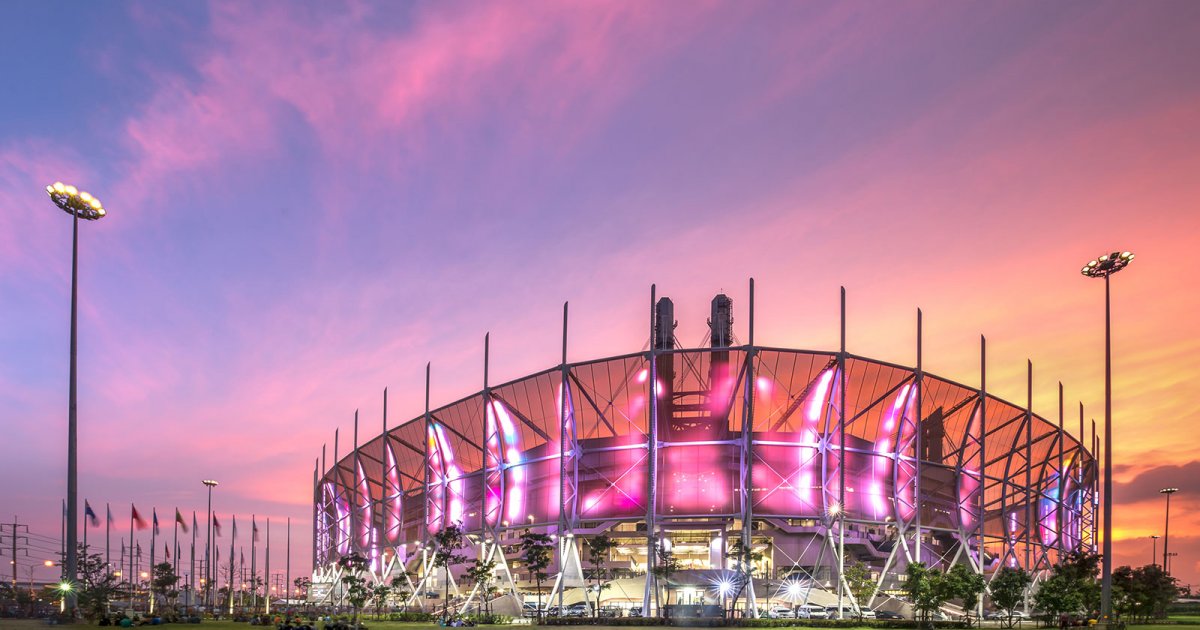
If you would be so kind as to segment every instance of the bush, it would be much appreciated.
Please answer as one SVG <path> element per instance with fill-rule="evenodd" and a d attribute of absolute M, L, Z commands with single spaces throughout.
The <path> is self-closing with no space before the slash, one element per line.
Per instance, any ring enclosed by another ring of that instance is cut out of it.
<path fill-rule="evenodd" d="M 914 629 L 928 626 L 930 622 L 921 623 L 913 620 L 869 620 L 847 619 L 758 619 L 743 619 L 736 622 L 741 627 L 804 627 L 827 628 L 851 628 Z M 938 621 L 931 624 L 936 628 L 953 629 L 968 628 L 966 622 L 960 621 Z"/>
<path fill-rule="evenodd" d="M 613 626 L 657 626 L 666 624 L 666 619 L 655 617 L 626 617 L 594 619 L 590 617 L 545 617 L 539 625 L 556 626 L 575 626 L 590 625 Z"/>
<path fill-rule="evenodd" d="M 513 619 L 509 616 L 494 614 L 474 614 L 470 615 L 466 615 L 465 618 L 478 625 L 482 624 L 495 625 L 511 624 Z"/>
<path fill-rule="evenodd" d="M 389 620 L 403 622 L 433 622 L 437 621 L 438 617 L 435 613 L 419 612 L 394 612 L 389 614 Z"/>

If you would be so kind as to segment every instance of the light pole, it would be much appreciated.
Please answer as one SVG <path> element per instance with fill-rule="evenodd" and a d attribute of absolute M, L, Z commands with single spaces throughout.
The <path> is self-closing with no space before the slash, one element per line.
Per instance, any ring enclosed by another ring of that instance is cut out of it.
<path fill-rule="evenodd" d="M 1110 276 L 1125 268 L 1134 258 L 1134 254 L 1126 251 L 1105 254 L 1088 262 L 1081 270 L 1082 275 L 1093 278 L 1103 278 L 1105 282 L 1105 403 L 1103 489 L 1104 506 L 1103 511 L 1103 533 L 1104 537 L 1102 563 L 1102 588 L 1101 617 L 1107 624 L 1112 618 L 1112 450 L 1111 377 L 1111 335 Z"/>
<path fill-rule="evenodd" d="M 1157 540 L 1161 537 L 1158 535 L 1151 535 L 1153 543 L 1152 550 L 1152 561 L 1151 566 L 1156 566 L 1157 553 L 1156 549 L 1157 545 Z"/>
<path fill-rule="evenodd" d="M 204 603 L 207 607 L 209 604 L 209 595 L 212 591 L 212 524 L 213 520 L 212 515 L 212 489 L 220 484 L 216 480 L 206 479 L 201 482 L 208 488 L 208 498 L 206 534 L 205 577 Z"/>
<path fill-rule="evenodd" d="M 1165 574 L 1170 575 L 1168 550 L 1169 538 L 1169 525 L 1170 503 L 1171 495 L 1178 491 L 1177 487 L 1161 488 L 1160 493 L 1166 495 L 1166 518 L 1164 532 L 1164 536 L 1163 569 Z"/>
<path fill-rule="evenodd" d="M 99 199 L 62 182 L 56 182 L 45 189 L 55 205 L 73 217 L 72 270 L 70 328 L 70 351 L 69 386 L 66 535 L 65 580 L 72 585 L 77 577 L 77 414 L 77 314 L 78 225 L 80 219 L 95 221 L 107 214 Z M 68 588 L 64 602 L 64 610 L 74 618 L 76 597 L 73 591 Z"/>

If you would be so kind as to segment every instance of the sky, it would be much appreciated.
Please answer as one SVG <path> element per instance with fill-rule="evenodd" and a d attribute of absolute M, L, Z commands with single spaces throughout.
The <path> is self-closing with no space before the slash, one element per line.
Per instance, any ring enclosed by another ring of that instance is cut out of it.
<path fill-rule="evenodd" d="M 1200 3 L 1180 1 L 955 3 L 785 2 L 530 2 L 7 2 L 0 28 L 0 427 L 0 521 L 16 516 L 37 535 L 57 539 L 65 485 L 71 225 L 43 191 L 58 179 L 100 196 L 109 215 L 79 228 L 79 496 L 116 515 L 115 532 L 128 533 L 130 502 L 168 527 L 175 508 L 204 515 L 204 478 L 219 479 L 213 506 L 220 517 L 271 519 L 276 570 L 285 519 L 292 518 L 292 576 L 308 570 L 313 461 L 339 428 L 347 436 L 357 409 L 366 427 L 378 426 L 385 386 L 393 419 L 420 414 L 425 364 L 431 361 L 433 404 L 454 401 L 482 385 L 482 342 L 490 331 L 492 383 L 556 365 L 562 302 L 571 303 L 571 361 L 636 351 L 646 344 L 650 284 L 675 301 L 681 340 L 699 345 L 711 296 L 722 290 L 735 299 L 735 332 L 745 339 L 747 279 L 756 279 L 756 339 L 773 346 L 836 350 L 839 286 L 846 286 L 850 351 L 908 365 L 915 363 L 915 309 L 924 309 L 926 371 L 977 385 L 979 335 L 988 336 L 989 391 L 1023 402 L 1026 359 L 1034 364 L 1034 412 L 1053 417 L 1059 380 L 1069 403 L 1103 422 L 1104 287 L 1078 274 L 1083 262 L 1108 251 L 1133 250 L 1137 260 L 1112 281 L 1116 563 L 1145 565 L 1164 522 L 1161 486 L 1176 486 L 1170 537 L 1176 576 L 1200 586 L 1200 456 L 1196 455 L 1200 292 L 1193 269 L 1200 225 Z"/>

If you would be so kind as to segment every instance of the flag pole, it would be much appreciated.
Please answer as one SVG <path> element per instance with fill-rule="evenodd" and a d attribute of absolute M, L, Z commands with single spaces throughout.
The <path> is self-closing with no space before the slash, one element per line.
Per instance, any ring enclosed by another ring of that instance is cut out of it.
<path fill-rule="evenodd" d="M 257 576 L 256 571 L 256 552 L 257 532 L 256 517 L 252 513 L 252 543 L 251 547 L 252 551 L 251 558 L 250 577 L 251 599 L 251 610 L 257 612 L 257 586 L 255 580 Z"/>
<path fill-rule="evenodd" d="M 270 520 L 267 516 L 266 525 L 265 569 L 264 567 L 265 582 L 264 584 L 265 612 L 269 616 L 271 599 L 270 588 L 271 577 L 270 568 Z"/>
<path fill-rule="evenodd" d="M 195 594 L 195 549 L 196 525 L 196 518 L 195 511 L 193 511 L 193 524 L 191 532 L 192 537 L 190 551 L 190 560 L 188 580 L 189 588 L 189 594 L 187 604 L 185 608 L 190 618 L 190 607 L 194 600 Z"/>
<path fill-rule="evenodd" d="M 110 543 L 110 531 L 112 522 L 110 505 L 106 501 L 106 524 L 105 565 L 106 573 L 111 570 Z"/>
<path fill-rule="evenodd" d="M 133 516 L 137 509 L 131 502 L 130 536 L 129 551 L 129 576 L 128 580 L 130 587 L 130 609 L 134 610 L 134 589 L 136 578 L 136 573 L 133 564 L 134 557 L 133 556 L 134 517 Z"/>
<path fill-rule="evenodd" d="M 155 554 L 156 538 L 158 530 L 158 523 L 156 509 L 152 507 L 152 531 L 150 553 L 150 560 L 148 584 L 148 590 L 149 612 L 154 613 L 155 602 L 153 584 L 153 573 L 155 565 Z"/>
<path fill-rule="evenodd" d="M 230 549 L 229 568 L 230 567 L 228 584 L 229 594 L 229 612 L 231 616 L 234 611 L 234 596 L 235 560 L 235 544 L 237 531 L 236 524 L 236 515 L 232 515 L 232 529 Z"/>
<path fill-rule="evenodd" d="M 286 600 L 290 599 L 291 588 L 290 567 L 290 517 L 287 517 L 287 532 L 285 554 L 285 592 L 287 595 Z"/>
<path fill-rule="evenodd" d="M 178 527 L 180 519 L 179 516 L 178 508 L 174 509 L 177 517 L 173 524 L 173 541 L 172 545 L 175 553 L 172 559 L 172 572 L 178 577 L 179 548 L 178 545 Z"/>

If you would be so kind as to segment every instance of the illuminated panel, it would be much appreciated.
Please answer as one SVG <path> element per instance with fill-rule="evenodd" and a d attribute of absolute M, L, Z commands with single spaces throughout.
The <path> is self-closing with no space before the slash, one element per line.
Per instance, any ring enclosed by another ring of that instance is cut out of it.
<path fill-rule="evenodd" d="M 503 478 L 504 448 L 500 431 L 497 425 L 495 413 L 491 404 L 486 406 L 485 429 L 485 448 L 484 459 L 487 470 L 485 477 L 484 499 L 485 505 L 485 521 L 487 525 L 493 527 L 500 523 L 503 499 Z"/>
<path fill-rule="evenodd" d="M 570 396 L 574 402 L 576 434 L 580 440 L 581 452 L 577 459 L 578 470 L 577 487 L 579 516 L 586 519 L 620 518 L 644 516 L 647 510 L 646 502 L 648 457 L 649 374 L 643 357 L 628 357 L 573 367 Z"/>
<path fill-rule="evenodd" d="M 350 508 L 348 500 L 340 484 L 334 484 L 335 491 L 334 504 L 335 508 L 337 525 L 336 532 L 338 553 L 344 555 L 348 554 L 350 550 L 352 535 L 350 529 Z"/>
<path fill-rule="evenodd" d="M 882 419 L 878 437 L 874 450 L 883 456 L 896 452 L 895 486 L 896 503 L 893 516 L 900 522 L 909 522 L 916 513 L 916 468 L 917 454 L 915 450 L 918 412 L 916 408 L 918 387 L 913 384 L 905 384 L 901 388 Z M 880 479 L 890 476 L 890 472 L 881 462 L 882 457 L 876 457 L 873 472 L 873 483 L 881 485 Z M 872 518 L 881 519 L 884 515 L 883 498 L 872 498 L 870 512 Z"/>
<path fill-rule="evenodd" d="M 973 531 L 978 525 L 978 514 L 982 481 L 982 465 L 979 444 L 983 434 L 983 417 L 978 406 L 974 410 L 967 430 L 965 452 L 962 464 L 962 472 L 957 477 L 957 499 L 959 522 L 965 531 Z"/>
<path fill-rule="evenodd" d="M 427 431 L 427 473 L 428 479 L 426 519 L 426 527 L 430 534 L 434 534 L 441 529 L 445 516 L 446 475 L 442 452 L 435 425 L 431 425 Z"/>
<path fill-rule="evenodd" d="M 807 386 L 807 392 L 796 411 L 800 416 L 798 425 L 792 425 L 793 430 L 756 432 L 752 473 L 755 489 L 754 513 L 767 515 L 818 516 L 823 513 L 821 490 L 822 465 L 820 444 L 822 424 L 832 395 L 836 389 L 834 385 L 836 369 L 826 368 L 820 372 L 812 382 L 797 383 L 797 389 Z M 769 407 L 776 396 L 780 397 L 780 404 L 788 402 L 788 395 L 774 384 L 766 386 L 756 383 L 758 394 L 764 404 L 756 414 L 770 415 Z"/>
<path fill-rule="evenodd" d="M 323 524 L 318 531 L 318 547 L 327 558 L 333 543 L 332 537 L 336 535 L 337 520 L 335 507 L 336 501 L 336 491 L 333 483 L 328 480 L 321 484 L 322 492 L 322 499 L 321 516 Z"/>
<path fill-rule="evenodd" d="M 1046 484 L 1037 504 L 1038 530 L 1040 540 L 1047 546 L 1055 545 L 1058 541 L 1057 522 L 1058 515 L 1059 477 L 1056 472 L 1044 483 Z"/>
<path fill-rule="evenodd" d="M 390 444 L 386 444 L 384 448 L 387 466 L 385 494 L 386 529 L 386 541 L 390 544 L 395 544 L 399 539 L 402 528 L 403 506 L 402 501 L 403 493 L 400 481 L 400 474 L 394 450 Z"/>
<path fill-rule="evenodd" d="M 358 501 L 359 525 L 357 534 L 359 547 L 364 550 L 369 550 L 367 554 L 377 553 L 375 546 L 373 522 L 373 508 L 368 481 L 360 462 L 356 466 L 356 497 Z"/>
<path fill-rule="evenodd" d="M 525 510 L 526 470 L 520 466 L 522 460 L 519 435 L 512 417 L 504 404 L 493 400 L 488 410 L 490 421 L 493 415 L 498 423 L 498 431 L 503 455 L 504 477 L 503 514 L 508 522 L 517 522 L 523 517 Z"/>

